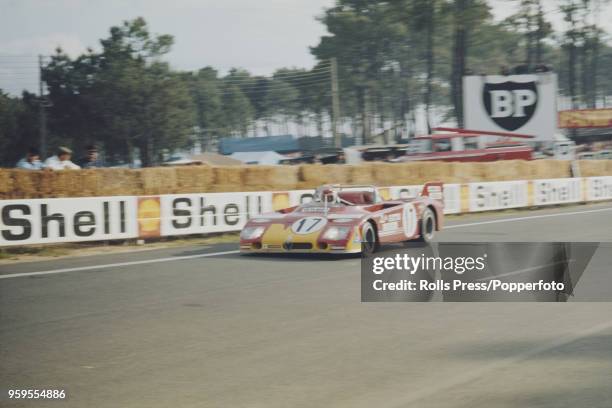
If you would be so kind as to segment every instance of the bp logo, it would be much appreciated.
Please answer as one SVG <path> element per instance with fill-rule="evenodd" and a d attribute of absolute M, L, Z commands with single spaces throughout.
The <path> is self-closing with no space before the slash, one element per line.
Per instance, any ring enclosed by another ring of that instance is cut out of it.
<path fill-rule="evenodd" d="M 499 126 L 509 131 L 513 131 L 520 128 L 528 122 L 533 116 L 537 106 L 538 100 L 538 93 L 535 81 L 525 82 L 517 82 L 508 81 L 500 83 L 485 83 L 483 90 L 483 100 L 486 111 L 490 118 Z"/>

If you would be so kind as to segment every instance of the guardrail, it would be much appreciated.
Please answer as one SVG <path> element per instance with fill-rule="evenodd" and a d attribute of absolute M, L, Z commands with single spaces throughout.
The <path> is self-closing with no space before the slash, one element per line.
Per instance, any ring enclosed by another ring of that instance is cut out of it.
<path fill-rule="evenodd" d="M 301 190 L 213 193 L 199 193 L 129 196 L 0 200 L 0 246 L 144 238 L 239 231 L 250 216 L 303 203 L 312 198 L 313 190 Z M 612 176 L 578 178 L 563 178 L 444 184 L 445 213 L 454 214 L 515 208 L 607 200 L 612 200 Z M 416 195 L 421 189 L 421 185 L 379 187 L 381 195 L 385 198 L 407 198 Z"/>

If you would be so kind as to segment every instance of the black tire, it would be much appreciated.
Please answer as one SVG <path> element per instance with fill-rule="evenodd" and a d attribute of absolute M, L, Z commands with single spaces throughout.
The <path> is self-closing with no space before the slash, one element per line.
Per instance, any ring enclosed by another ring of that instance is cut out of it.
<path fill-rule="evenodd" d="M 366 222 L 362 229 L 362 250 L 363 254 L 368 255 L 372 254 L 378 250 L 379 244 L 378 237 L 375 229 L 370 222 Z"/>
<path fill-rule="evenodd" d="M 426 208 L 423 213 L 421 218 L 420 227 L 420 236 L 417 241 L 429 243 L 432 242 L 435 237 L 436 225 L 436 218 L 434 213 L 430 208 Z"/>

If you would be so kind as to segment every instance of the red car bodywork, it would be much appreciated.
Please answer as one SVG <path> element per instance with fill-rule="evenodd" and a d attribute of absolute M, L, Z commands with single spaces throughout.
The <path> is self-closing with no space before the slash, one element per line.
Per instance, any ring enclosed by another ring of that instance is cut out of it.
<path fill-rule="evenodd" d="M 324 186 L 324 188 L 337 189 L 337 202 L 316 201 L 251 218 L 242 230 L 239 249 L 244 253 L 270 252 L 287 253 L 297 252 L 334 253 L 360 253 L 364 230 L 373 227 L 379 244 L 399 242 L 421 238 L 421 218 L 427 209 L 435 216 L 434 229 L 439 231 L 443 225 L 443 210 L 442 183 L 433 182 L 425 185 L 421 194 L 416 198 L 393 200 L 382 200 L 374 187 L 373 191 L 359 187 L 343 186 Z"/>

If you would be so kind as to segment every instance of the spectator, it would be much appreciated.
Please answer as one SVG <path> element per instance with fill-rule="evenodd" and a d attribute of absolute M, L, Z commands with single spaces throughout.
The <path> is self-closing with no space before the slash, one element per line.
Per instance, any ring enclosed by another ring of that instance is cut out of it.
<path fill-rule="evenodd" d="M 56 155 L 48 158 L 45 162 L 45 167 L 54 170 L 77 169 L 81 167 L 75 164 L 71 161 L 72 152 L 69 148 L 65 147 L 59 147 Z"/>
<path fill-rule="evenodd" d="M 20 169 L 33 170 L 39 170 L 43 168 L 43 165 L 40 159 L 39 151 L 35 148 L 30 148 L 27 153 L 25 157 L 20 160 L 17 164 L 16 167 Z"/>
<path fill-rule="evenodd" d="M 80 167 L 86 169 L 93 168 L 104 167 L 101 161 L 100 161 L 97 148 L 93 145 L 89 145 L 86 149 L 87 151 L 87 155 L 76 162 Z"/>

